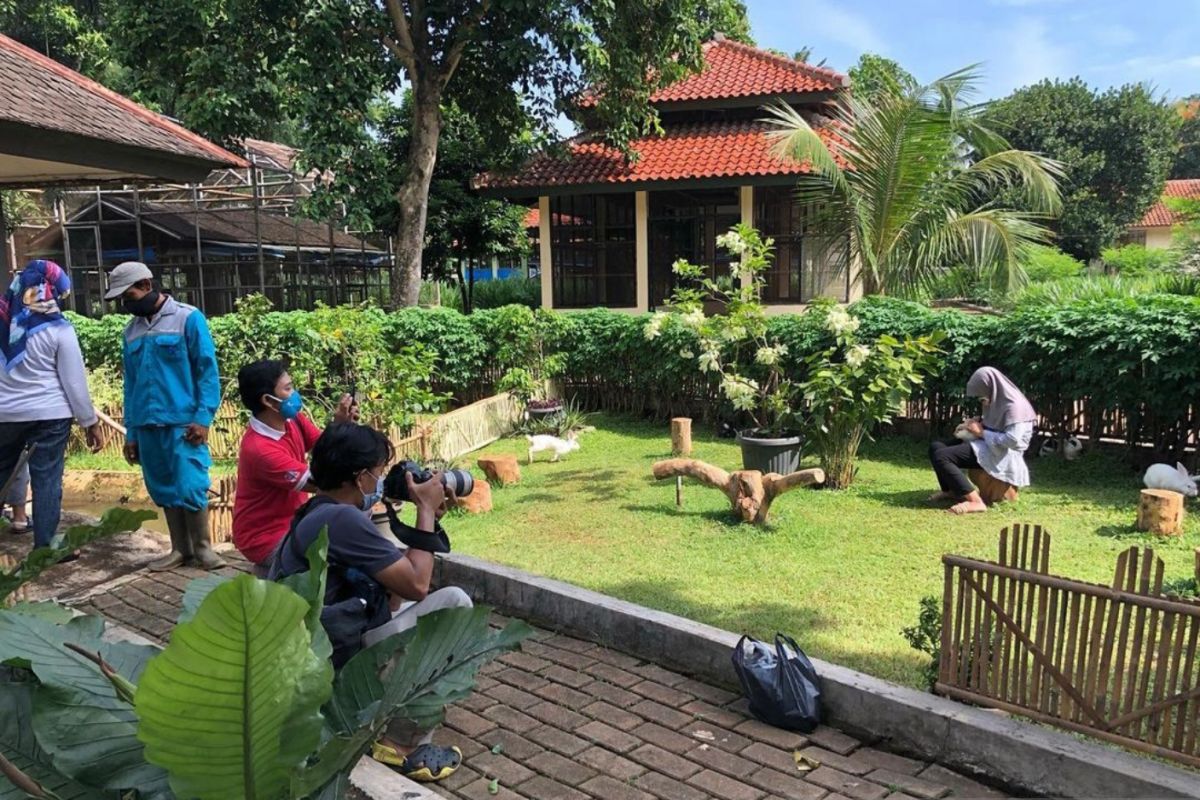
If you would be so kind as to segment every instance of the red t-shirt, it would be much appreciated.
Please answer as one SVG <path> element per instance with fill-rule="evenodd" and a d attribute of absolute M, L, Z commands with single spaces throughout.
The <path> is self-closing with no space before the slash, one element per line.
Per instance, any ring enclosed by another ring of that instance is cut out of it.
<path fill-rule="evenodd" d="M 287 532 L 296 509 L 306 501 L 308 495 L 299 489 L 309 481 L 307 455 L 322 432 L 302 413 L 294 420 L 286 423 L 286 430 L 281 433 L 253 418 L 241 441 L 238 460 L 237 485 L 233 511 L 232 532 L 234 544 L 245 557 L 255 563 L 263 563 L 270 557 L 277 544 Z"/>

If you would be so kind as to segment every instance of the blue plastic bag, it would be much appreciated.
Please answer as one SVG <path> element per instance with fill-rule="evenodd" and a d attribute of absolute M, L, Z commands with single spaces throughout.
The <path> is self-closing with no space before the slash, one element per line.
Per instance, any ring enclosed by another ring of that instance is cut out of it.
<path fill-rule="evenodd" d="M 812 732 L 820 722 L 820 692 L 819 678 L 812 664 L 793 639 L 777 632 L 774 647 L 745 635 L 740 639 L 732 657 L 733 664 L 753 715 L 763 722 L 776 727 L 807 733 Z"/>

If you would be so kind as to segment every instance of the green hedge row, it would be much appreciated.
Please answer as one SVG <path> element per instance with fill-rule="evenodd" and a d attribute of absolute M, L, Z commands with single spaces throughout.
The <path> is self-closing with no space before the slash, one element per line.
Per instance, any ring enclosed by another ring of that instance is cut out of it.
<path fill-rule="evenodd" d="M 876 296 L 854 304 L 850 310 L 862 320 L 859 337 L 922 335 L 939 329 L 947 332 L 943 367 L 914 401 L 914 411 L 942 430 L 961 414 L 962 390 L 971 371 L 986 363 L 1000 368 L 1027 392 L 1050 428 L 1155 444 L 1157 457 L 1178 457 L 1200 422 L 1200 299 L 1179 296 L 1147 295 L 1125 300 L 1080 301 L 1049 308 L 1022 309 L 1002 317 L 933 309 L 914 303 Z M 507 347 L 533 320 L 533 311 L 520 305 L 463 314 L 447 309 L 407 309 L 391 314 L 372 309 L 322 309 L 312 312 L 241 312 L 211 321 L 227 377 L 250 354 L 269 352 L 301 359 L 329 385 L 359 358 L 377 366 L 367 351 L 383 347 L 394 353 L 422 351 L 433 359 L 431 373 L 423 375 L 422 359 L 411 358 L 380 380 L 426 382 L 435 391 L 465 402 L 489 394 L 506 368 L 520 365 L 505 357 Z M 688 331 L 672 330 L 650 341 L 643 335 L 644 317 L 602 310 L 568 314 L 565 335 L 553 345 L 567 355 L 563 386 L 590 408 L 732 419 L 711 382 L 696 370 Z M 815 314 L 773 316 L 770 329 L 788 346 L 788 370 L 800 376 L 805 355 L 830 343 Z M 88 364 L 119 364 L 121 317 L 75 320 Z"/>

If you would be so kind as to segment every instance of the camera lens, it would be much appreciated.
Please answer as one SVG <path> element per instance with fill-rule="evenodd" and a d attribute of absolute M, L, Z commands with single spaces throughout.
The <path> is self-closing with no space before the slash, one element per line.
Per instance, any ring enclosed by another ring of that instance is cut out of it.
<path fill-rule="evenodd" d="M 470 495 L 474 487 L 474 481 L 473 477 L 469 471 L 461 469 L 453 469 L 445 471 L 442 476 L 443 485 L 452 490 L 456 496 L 463 497 Z"/>

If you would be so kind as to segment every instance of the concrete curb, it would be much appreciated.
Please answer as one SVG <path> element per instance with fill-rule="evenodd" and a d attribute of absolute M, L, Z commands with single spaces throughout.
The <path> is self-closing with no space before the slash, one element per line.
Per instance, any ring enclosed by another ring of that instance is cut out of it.
<path fill-rule="evenodd" d="M 1007 716 L 893 684 L 840 666 L 813 659 L 821 678 L 826 722 L 897 752 L 936 761 L 964 773 L 1031 795 L 1091 798 L 1200 798 L 1200 775 Z M 467 556 L 454 554 L 439 558 L 435 579 L 438 586 L 457 585 L 469 592 L 476 601 L 490 604 L 499 610 L 697 677 L 704 681 L 732 687 L 738 686 L 730 657 L 739 635 L 560 582 Z"/>

